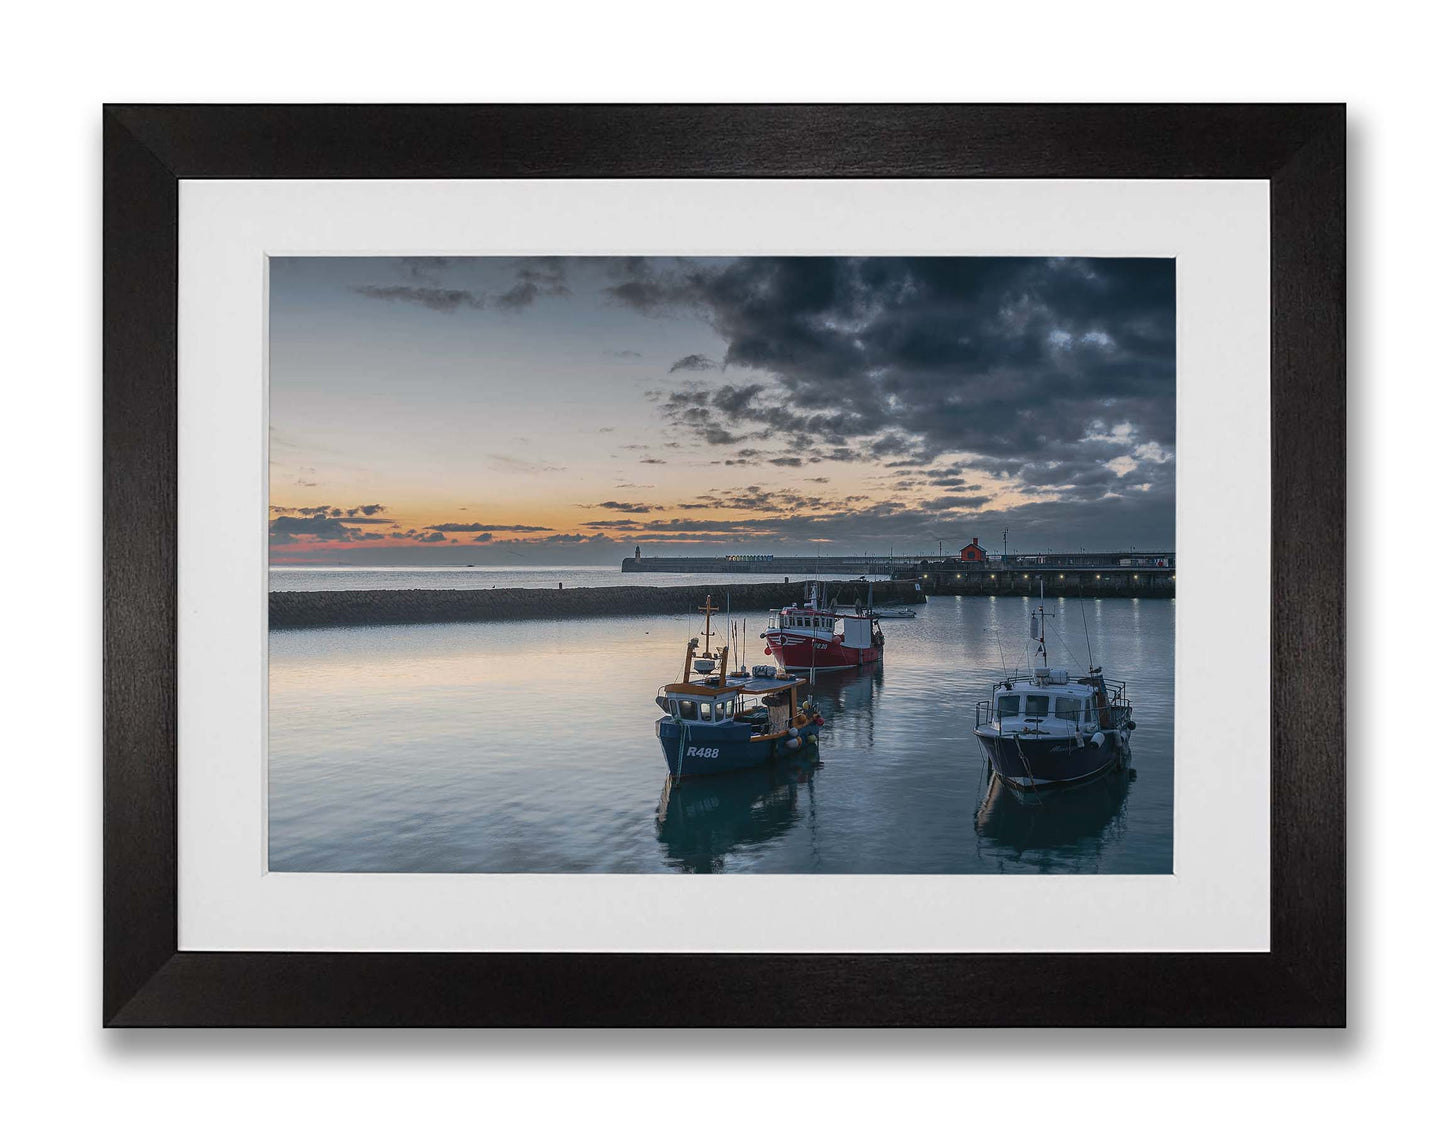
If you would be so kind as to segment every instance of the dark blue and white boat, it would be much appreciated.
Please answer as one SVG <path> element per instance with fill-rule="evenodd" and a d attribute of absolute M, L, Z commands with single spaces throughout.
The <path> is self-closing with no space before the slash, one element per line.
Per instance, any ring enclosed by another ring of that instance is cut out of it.
<path fill-rule="evenodd" d="M 1129 762 L 1130 734 L 1136 728 L 1125 683 L 1105 679 L 1101 667 L 1091 667 L 1086 675 L 1072 679 L 1066 669 L 1049 666 L 1045 637 L 1046 619 L 1053 616 L 1045 610 L 1041 583 L 1040 605 L 1030 616 L 1032 636 L 1038 643 L 1030 678 L 1006 678 L 994 685 L 991 700 L 976 703 L 974 732 L 995 774 L 1006 785 L 1018 790 L 1031 790 L 1086 781 L 1120 769 Z"/>
<path fill-rule="evenodd" d="M 728 673 L 728 647 L 724 646 L 716 658 L 697 658 L 698 638 L 688 643 L 681 680 L 658 688 L 656 702 L 666 715 L 656 720 L 656 732 L 670 773 L 676 780 L 767 765 L 816 745 L 824 720 L 811 700 L 799 702 L 798 689 L 807 682 L 766 665 Z"/>

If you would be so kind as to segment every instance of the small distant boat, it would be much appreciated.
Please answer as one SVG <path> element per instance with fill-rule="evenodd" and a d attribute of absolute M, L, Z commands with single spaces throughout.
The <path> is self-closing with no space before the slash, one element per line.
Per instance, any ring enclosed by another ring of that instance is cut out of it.
<path fill-rule="evenodd" d="M 768 665 L 727 673 L 729 647 L 723 646 L 716 657 L 697 658 L 699 639 L 693 637 L 687 645 L 681 680 L 659 688 L 655 701 L 666 715 L 656 721 L 655 730 L 670 773 L 675 779 L 716 774 L 766 765 L 815 746 L 824 720 L 812 701 L 798 702 L 798 688 L 806 683 Z"/>
<path fill-rule="evenodd" d="M 1085 676 L 1071 679 L 1067 670 L 1048 666 L 1044 621 L 1053 615 L 1044 609 L 1042 581 L 1039 608 L 1030 615 L 1031 636 L 1038 641 L 1032 675 L 1027 679 L 1006 679 L 994 685 L 991 700 L 976 703 L 974 732 L 994 772 L 1004 784 L 1017 790 L 1032 790 L 1094 779 L 1127 765 L 1130 752 L 1130 735 L 1136 726 L 1124 683 L 1105 679 L 1101 667 L 1091 667 Z"/>
<path fill-rule="evenodd" d="M 786 671 L 796 673 L 819 673 L 853 668 L 879 661 L 883 656 L 884 636 L 877 622 L 879 615 L 870 607 L 855 606 L 851 614 L 826 604 L 826 584 L 811 583 L 806 603 L 787 607 L 776 612 L 761 637 L 767 642 L 766 653 L 775 658 Z"/>
<path fill-rule="evenodd" d="M 873 617 L 881 619 L 913 619 L 917 617 L 917 611 L 907 607 L 882 607 L 873 609 Z"/>

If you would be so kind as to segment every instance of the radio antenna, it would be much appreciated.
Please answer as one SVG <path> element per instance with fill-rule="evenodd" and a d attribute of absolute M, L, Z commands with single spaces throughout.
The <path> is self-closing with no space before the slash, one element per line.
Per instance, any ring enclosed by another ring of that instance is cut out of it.
<path fill-rule="evenodd" d="M 1001 641 L 1001 633 L 999 627 L 995 625 L 995 637 L 996 643 L 999 653 L 1002 676 L 1002 680 L 1005 682 L 1009 681 L 1008 669 Z"/>

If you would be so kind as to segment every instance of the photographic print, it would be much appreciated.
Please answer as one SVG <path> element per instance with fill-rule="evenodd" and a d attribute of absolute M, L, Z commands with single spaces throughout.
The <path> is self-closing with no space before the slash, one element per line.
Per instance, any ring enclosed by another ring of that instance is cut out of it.
<path fill-rule="evenodd" d="M 286 872 L 780 874 L 1162 874 L 1173 870 L 1176 396 L 1174 260 L 1166 258 L 917 257 L 560 258 L 271 257 L 269 264 L 269 869 Z"/>

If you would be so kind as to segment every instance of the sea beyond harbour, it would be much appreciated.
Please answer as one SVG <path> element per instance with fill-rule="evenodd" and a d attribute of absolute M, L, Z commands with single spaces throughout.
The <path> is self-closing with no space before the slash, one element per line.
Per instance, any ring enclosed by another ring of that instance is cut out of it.
<path fill-rule="evenodd" d="M 885 620 L 886 656 L 877 668 L 819 676 L 812 692 L 827 719 L 816 759 L 670 785 L 654 731 L 657 686 L 677 678 L 686 639 L 701 633 L 700 614 L 283 630 L 270 634 L 269 866 L 277 871 L 625 873 L 1167 873 L 1172 871 L 1174 600 L 1051 597 L 1050 661 L 1082 672 L 1088 654 L 1128 688 L 1138 722 L 1129 770 L 1073 790 L 1020 797 L 990 785 L 972 729 L 975 701 L 985 699 L 1002 666 L 1028 665 L 1030 599 L 1014 596 L 934 596 L 913 620 Z M 650 585 L 756 582 L 758 575 L 626 575 L 606 566 L 591 568 L 271 568 L 272 591 Z M 750 665 L 767 662 L 759 635 L 765 615 L 733 616 Z"/>

